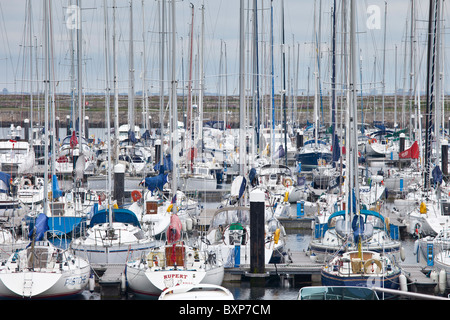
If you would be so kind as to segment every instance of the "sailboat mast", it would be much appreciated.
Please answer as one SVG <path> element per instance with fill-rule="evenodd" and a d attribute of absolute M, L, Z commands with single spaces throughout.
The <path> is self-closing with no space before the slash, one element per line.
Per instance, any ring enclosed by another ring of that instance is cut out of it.
<path fill-rule="evenodd" d="M 245 45 L 244 22 L 245 24 L 244 15 L 244 0 L 240 0 L 240 21 L 239 44 L 239 54 L 240 52 L 239 61 L 239 109 L 240 107 L 239 113 L 241 121 L 240 120 L 239 135 L 239 155 L 240 175 L 245 176 L 246 155 L 245 132 L 245 91 Z"/>
<path fill-rule="evenodd" d="M 355 214 L 359 212 L 359 193 L 358 182 L 357 143 L 357 87 L 356 83 L 357 75 L 357 55 L 356 32 L 356 0 L 351 0 L 350 32 L 350 90 L 351 94 L 350 123 L 349 129 L 350 131 L 349 143 L 347 147 L 350 157 L 349 165 L 350 165 L 349 179 L 351 193 L 349 194 L 350 198 L 349 210 L 355 209 Z M 354 191 L 355 197 L 352 196 Z M 355 199 L 357 203 L 353 203 Z"/>
<path fill-rule="evenodd" d="M 284 141 L 285 161 L 285 165 L 288 166 L 288 162 L 287 139 L 287 120 L 286 111 L 287 107 L 286 100 L 286 83 L 285 60 L 285 44 L 284 11 L 284 0 L 282 0 L 281 3 L 282 8 L 281 9 L 281 15 L 282 33 L 282 66 L 283 80 L 282 84 L 283 110 L 284 133 Z"/>
<path fill-rule="evenodd" d="M 430 176 L 431 154 L 431 149 L 433 117 L 434 92 L 435 76 L 438 71 L 435 70 L 436 58 L 436 40 L 437 20 L 439 0 L 430 0 L 429 13 L 428 33 L 427 76 L 427 95 L 426 118 L 425 155 L 424 189 L 429 191 L 430 185 Z"/>
<path fill-rule="evenodd" d="M 385 124 L 385 102 L 386 78 L 386 74 L 385 70 L 386 68 L 386 39 L 387 19 L 387 1 L 385 1 L 385 8 L 384 23 L 383 54 L 383 72 L 382 93 L 382 121 L 383 127 Z"/>
<path fill-rule="evenodd" d="M 78 127 L 74 130 L 78 130 L 78 142 L 79 146 L 78 147 L 81 156 L 82 148 L 81 149 L 82 142 L 82 126 L 83 120 L 82 113 L 83 103 L 82 105 L 83 100 L 82 79 L 82 29 L 81 6 L 81 0 L 77 0 L 78 12 L 79 12 L 77 30 L 77 83 L 78 105 Z"/>
<path fill-rule="evenodd" d="M 161 0 L 161 4 L 160 27 L 160 108 L 159 112 L 160 116 L 160 139 L 161 143 L 160 158 L 159 160 L 161 165 L 163 164 L 164 142 L 163 144 L 164 138 L 164 86 L 164 78 L 165 74 L 164 71 L 165 65 L 164 61 L 165 57 L 165 0 Z"/>
<path fill-rule="evenodd" d="M 192 15 L 191 20 L 190 38 L 189 57 L 189 69 L 188 92 L 188 104 L 186 122 L 186 134 L 185 138 L 186 142 L 186 152 L 188 159 L 187 158 L 188 169 L 190 173 L 191 167 L 191 152 L 194 152 L 191 150 L 192 142 L 191 144 L 192 138 L 192 131 L 191 133 L 192 126 L 191 122 L 192 114 L 192 79 L 193 57 L 193 42 L 194 34 L 193 36 L 194 26 L 194 5 L 191 3 Z"/>
<path fill-rule="evenodd" d="M 178 123 L 177 92 L 176 69 L 176 30 L 175 1 L 172 1 L 172 67 L 171 69 L 172 73 L 171 80 L 172 92 L 171 96 L 172 102 L 172 113 L 173 111 L 172 119 L 173 123 L 172 128 L 173 128 L 172 137 L 173 162 L 172 173 L 172 196 L 176 196 L 177 190 L 178 168 L 179 145 L 178 142 Z M 173 205 L 172 213 L 177 214 L 177 206 L 176 201 Z"/>
<path fill-rule="evenodd" d="M 128 105 L 128 119 L 129 129 L 133 132 L 135 131 L 134 112 L 134 93 L 135 89 L 134 88 L 135 84 L 134 73 L 134 56 L 133 23 L 133 0 L 129 1 L 130 16 L 129 23 L 130 23 L 129 28 L 129 82 Z"/>
<path fill-rule="evenodd" d="M 271 0 L 271 21 L 270 38 L 271 43 L 270 47 L 271 59 L 271 99 L 272 117 L 271 126 L 272 130 L 271 137 L 271 148 L 270 152 L 271 156 L 271 163 L 273 164 L 275 148 L 274 143 L 275 145 L 274 133 L 275 135 L 275 94 L 274 89 L 275 91 L 274 78 L 274 48 L 273 25 L 273 0 Z"/>
<path fill-rule="evenodd" d="M 199 64 L 199 90 L 200 88 L 199 95 L 198 107 L 199 117 L 199 121 L 198 134 L 197 138 L 200 142 L 202 147 L 203 145 L 203 112 L 204 82 L 204 35 L 205 31 L 204 20 L 204 4 L 202 4 L 201 9 L 201 45 L 199 55 L 200 53 Z M 203 147 L 201 148 L 201 152 L 203 152 Z"/>
<path fill-rule="evenodd" d="M 116 11 L 117 7 L 116 0 L 114 0 L 113 5 L 113 51 L 114 65 L 113 69 L 114 75 L 114 132 L 115 134 L 114 145 L 115 163 L 118 164 L 118 151 L 119 129 L 119 99 L 118 76 L 118 64 L 117 41 L 116 18 Z M 109 139 L 108 144 L 112 143 Z"/>
<path fill-rule="evenodd" d="M 107 4 L 107 0 L 103 0 L 104 8 L 104 35 L 105 43 L 104 47 L 105 59 L 105 97 L 106 113 L 107 135 L 108 142 L 107 145 L 108 165 L 107 188 L 108 192 L 107 193 L 108 201 L 107 203 L 109 219 L 109 224 L 111 228 L 112 225 L 112 219 L 111 192 L 112 188 L 111 165 L 112 165 L 111 158 L 111 144 L 110 115 L 110 98 L 109 75 L 109 36 L 108 32 L 109 28 L 108 19 Z"/>
<path fill-rule="evenodd" d="M 48 165 L 48 154 L 49 148 L 48 129 L 49 119 L 48 115 L 49 107 L 49 96 L 50 76 L 49 67 L 50 63 L 49 58 L 49 12 L 50 7 L 49 4 L 49 0 L 44 0 L 44 6 L 43 10 L 44 16 L 44 89 L 45 93 L 44 120 L 45 125 L 44 136 L 45 145 L 44 158 L 44 195 L 48 195 L 48 172 L 49 174 Z M 43 198 L 43 213 L 47 216 L 48 198 L 49 197 L 45 196 Z"/>

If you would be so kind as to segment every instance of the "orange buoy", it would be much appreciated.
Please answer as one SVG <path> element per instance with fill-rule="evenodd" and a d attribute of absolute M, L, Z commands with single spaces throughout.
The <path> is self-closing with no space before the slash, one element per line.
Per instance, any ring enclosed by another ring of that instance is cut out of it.
<path fill-rule="evenodd" d="M 133 191 L 132 191 L 131 195 L 134 202 L 135 202 L 142 198 L 142 194 L 139 192 L 141 191 L 135 190 Z"/>

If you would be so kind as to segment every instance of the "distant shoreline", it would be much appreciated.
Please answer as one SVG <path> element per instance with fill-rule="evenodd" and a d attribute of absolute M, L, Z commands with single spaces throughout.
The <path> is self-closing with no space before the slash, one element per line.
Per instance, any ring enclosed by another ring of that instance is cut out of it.
<path fill-rule="evenodd" d="M 7 94 L 9 95 L 0 95 L 0 127 L 8 127 L 12 124 L 23 126 L 23 119 L 30 119 L 30 95 Z M 89 127 L 106 127 L 105 116 L 105 100 L 103 95 L 92 95 L 85 98 L 87 102 L 86 114 L 89 118 Z M 306 119 L 312 122 L 312 117 L 314 97 L 298 96 L 297 101 L 297 111 L 292 111 L 291 105 L 294 105 L 294 97 L 288 97 L 287 119 L 291 121 L 293 112 L 299 121 L 300 125 L 306 125 Z M 204 121 L 223 121 L 223 115 L 224 96 L 204 96 L 204 111 L 203 115 Z M 376 104 L 376 120 L 382 121 L 382 96 L 363 96 L 363 104 L 365 108 L 364 117 L 364 123 L 373 123 L 374 113 L 372 105 Z M 58 95 L 55 102 L 57 109 L 56 115 L 60 120 L 60 126 L 66 126 L 68 114 L 70 117 L 70 107 L 71 99 L 70 95 Z M 228 113 L 227 122 L 233 128 L 238 128 L 240 123 L 239 114 L 239 96 L 227 96 Z M 160 96 L 149 96 L 148 101 L 152 128 L 159 127 L 159 110 Z M 394 96 L 385 96 L 385 123 L 391 127 L 394 123 Z M 43 97 L 33 96 L 35 123 L 40 119 L 42 124 L 44 117 L 44 106 Z M 119 95 L 119 123 L 123 124 L 128 115 L 128 104 L 127 95 Z M 135 121 L 139 126 L 142 122 L 142 96 L 135 96 Z M 325 123 L 330 124 L 330 103 L 328 95 L 322 98 L 323 114 Z M 270 119 L 270 100 L 267 95 L 260 98 L 261 116 L 265 113 Z M 187 104 L 186 97 L 178 96 L 179 121 L 183 121 L 183 117 Z M 403 96 L 397 96 L 397 122 L 401 122 L 401 112 L 403 101 Z M 280 98 L 278 95 L 275 100 L 277 117 L 280 118 Z M 405 107 L 406 111 L 405 119 L 409 122 L 409 100 L 406 99 Z M 361 122 L 361 102 L 359 99 L 358 114 L 358 122 Z M 446 115 L 450 111 L 447 102 L 445 108 Z M 111 113 L 114 113 L 114 106 L 111 98 Z M 165 106 L 167 107 L 169 97 L 165 96 Z M 425 109 L 425 100 L 421 104 L 423 112 Z M 252 100 L 247 98 L 247 104 L 251 104 Z M 111 125 L 115 121 L 111 115 Z M 341 113 L 337 112 L 338 120 Z M 168 118 L 166 112 L 166 123 Z M 448 122 L 448 115 L 445 120 Z"/>

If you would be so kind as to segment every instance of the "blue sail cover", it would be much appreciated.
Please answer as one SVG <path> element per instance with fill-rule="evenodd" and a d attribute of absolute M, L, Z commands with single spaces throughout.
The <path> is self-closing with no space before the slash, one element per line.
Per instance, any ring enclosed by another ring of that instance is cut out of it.
<path fill-rule="evenodd" d="M 158 189 L 162 192 L 164 184 L 168 182 L 168 177 L 167 179 L 168 174 L 164 174 L 162 173 L 157 176 L 153 177 L 148 177 L 144 179 L 144 186 L 148 188 L 148 190 L 152 191 L 152 192 Z"/>
<path fill-rule="evenodd" d="M 278 151 L 278 158 L 283 158 L 285 156 L 285 152 L 283 147 L 284 146 L 280 145 Z"/>
<path fill-rule="evenodd" d="M 154 169 L 156 171 L 160 171 L 158 172 L 163 173 L 166 171 L 172 171 L 172 163 L 171 156 L 169 153 L 163 160 L 163 164 L 162 167 L 160 163 L 155 164 Z"/>
<path fill-rule="evenodd" d="M 8 193 L 10 190 L 10 181 L 11 177 L 9 174 L 2 172 L 0 172 L 0 192 L 3 193 Z"/>
<path fill-rule="evenodd" d="M 147 129 L 142 136 L 142 139 L 146 140 L 150 139 L 150 134 L 148 129 Z"/>
<path fill-rule="evenodd" d="M 113 222 L 118 222 L 131 224 L 137 227 L 141 227 L 137 217 L 133 212 L 127 209 L 112 209 L 112 214 Z M 96 213 L 92 218 L 90 222 L 90 227 L 93 227 L 94 225 L 109 222 L 109 214 L 108 210 L 103 209 Z"/>
<path fill-rule="evenodd" d="M 354 238 L 354 242 L 357 243 L 359 242 L 359 239 L 363 237 L 364 233 L 364 217 L 361 215 L 355 215 L 353 218 L 352 222 L 352 226 Z"/>
<path fill-rule="evenodd" d="M 443 175 L 441 170 L 440 170 L 439 166 L 435 166 L 435 167 L 432 172 L 433 183 L 436 184 L 441 184 L 443 179 Z"/>
<path fill-rule="evenodd" d="M 334 135 L 333 149 L 332 158 L 334 162 L 339 161 L 340 155 L 340 151 L 339 140 L 337 134 Z"/>
<path fill-rule="evenodd" d="M 239 194 L 238 199 L 240 199 L 244 193 L 245 192 L 246 184 L 246 179 L 243 177 L 241 185 L 239 190 Z"/>
<path fill-rule="evenodd" d="M 63 192 L 59 189 L 58 180 L 56 175 L 53 175 L 52 178 L 52 195 L 53 199 L 57 199 L 61 197 L 63 194 Z"/>
<path fill-rule="evenodd" d="M 256 186 L 258 183 L 257 178 L 256 180 L 257 176 L 257 173 L 255 168 L 252 168 L 249 173 L 249 180 L 252 186 Z"/>
<path fill-rule="evenodd" d="M 132 143 L 136 143 L 137 141 L 137 139 L 136 139 L 134 131 L 130 129 L 128 132 L 128 138 Z"/>
<path fill-rule="evenodd" d="M 48 217 L 43 213 L 41 213 L 36 219 L 36 221 L 34 227 L 30 230 L 29 235 L 28 234 L 29 239 L 33 239 L 33 234 L 35 231 L 35 240 L 38 241 L 42 240 L 44 236 L 45 232 L 49 230 L 48 223 Z"/>

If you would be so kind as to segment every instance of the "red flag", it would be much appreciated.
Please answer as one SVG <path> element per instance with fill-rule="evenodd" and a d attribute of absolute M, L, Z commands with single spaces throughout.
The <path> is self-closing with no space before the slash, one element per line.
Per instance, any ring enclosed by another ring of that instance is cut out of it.
<path fill-rule="evenodd" d="M 78 143 L 75 131 L 73 131 L 70 141 L 70 144 L 71 148 L 74 148 Z"/>
<path fill-rule="evenodd" d="M 419 157 L 419 147 L 417 141 L 415 141 L 411 147 L 399 153 L 399 158 L 404 159 L 418 159 Z"/>

